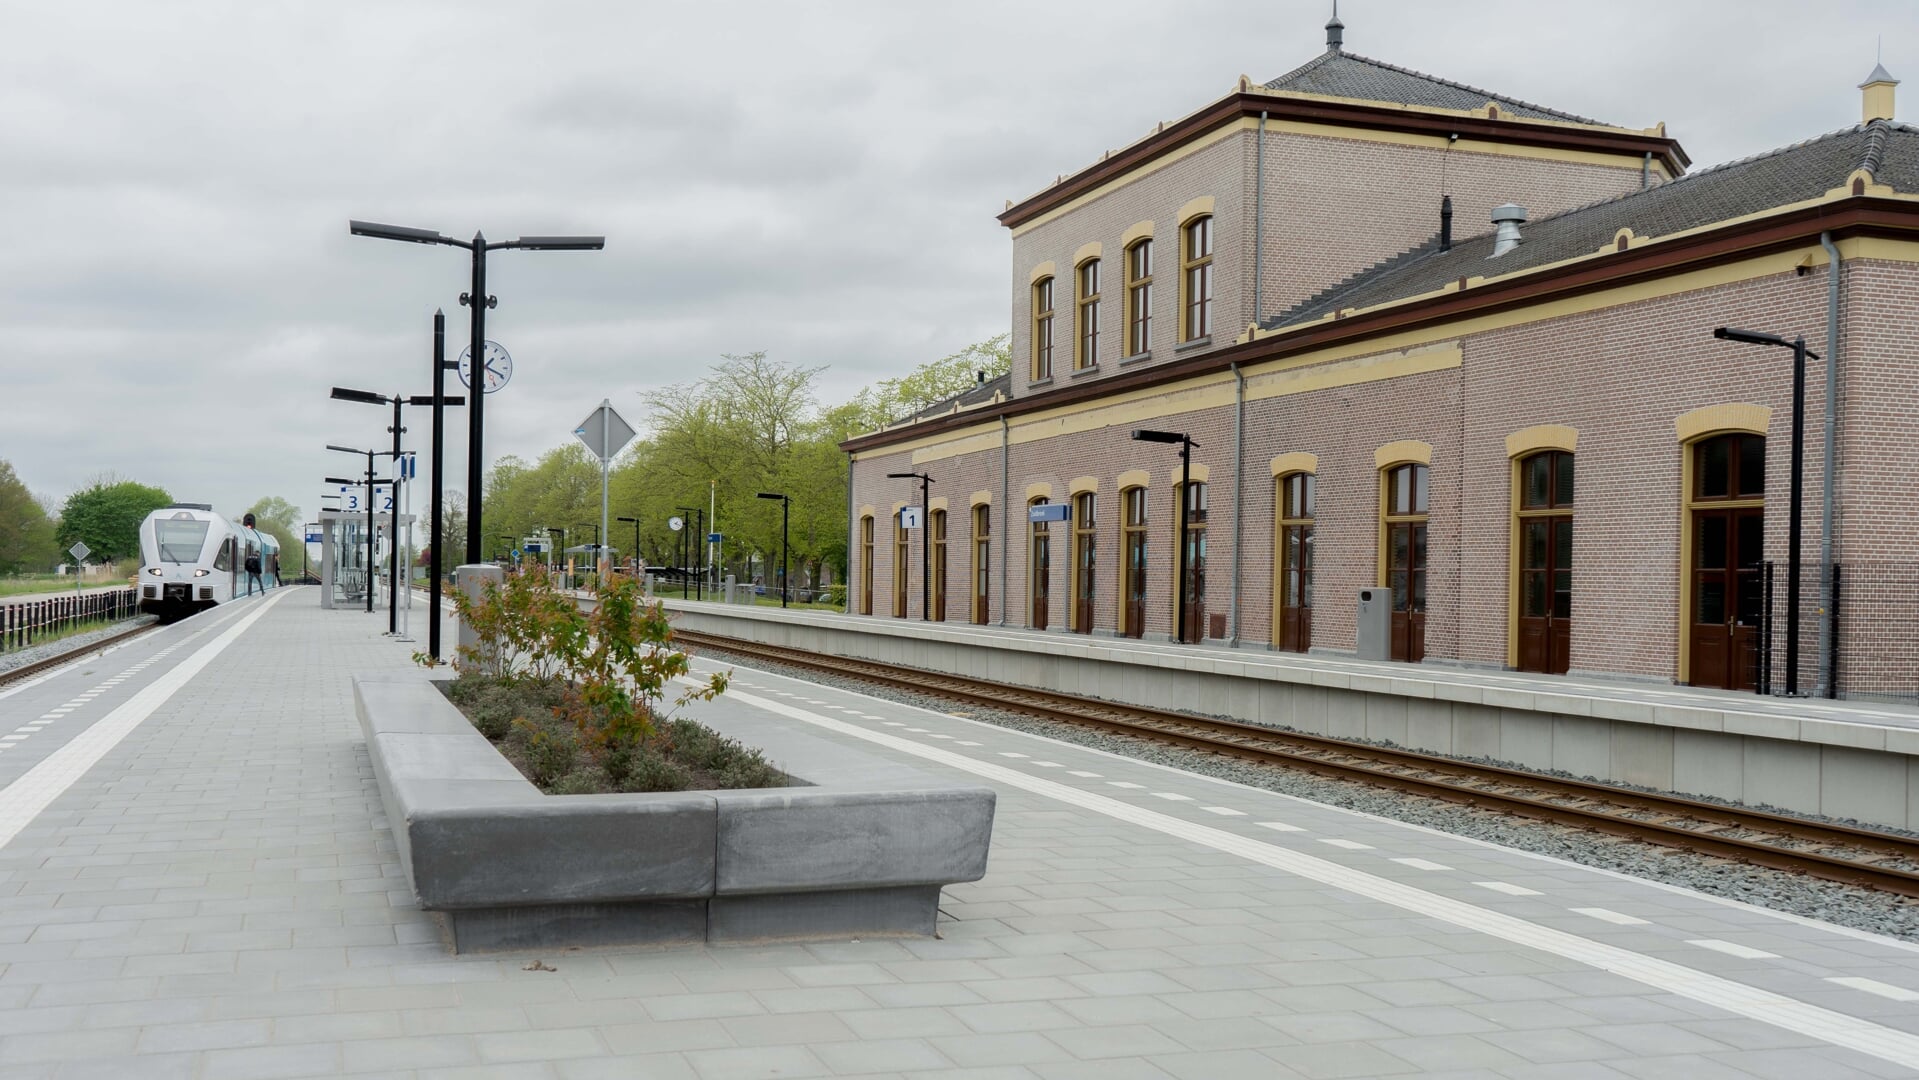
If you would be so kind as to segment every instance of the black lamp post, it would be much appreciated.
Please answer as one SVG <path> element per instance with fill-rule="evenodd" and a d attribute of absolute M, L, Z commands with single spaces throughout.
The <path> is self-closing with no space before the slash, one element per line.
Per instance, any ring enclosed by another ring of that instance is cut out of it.
<path fill-rule="evenodd" d="M 686 541 L 683 551 L 682 560 L 683 575 L 690 573 L 691 567 L 687 565 L 693 556 L 695 543 L 693 535 L 686 532 L 685 526 L 689 518 L 695 522 L 694 532 L 704 539 L 704 508 L 694 508 L 678 507 L 682 515 L 682 533 Z M 695 599 L 703 599 L 704 572 L 697 578 Z M 683 600 L 685 581 L 683 576 Z"/>
<path fill-rule="evenodd" d="M 1176 555 L 1176 622 L 1174 640 L 1179 643 L 1185 643 L 1187 603 L 1187 505 L 1191 499 L 1190 486 L 1190 452 L 1197 444 L 1185 433 L 1135 428 L 1131 433 L 1132 440 L 1168 444 L 1179 444 L 1182 464 L 1182 482 L 1176 510 L 1175 533 Z"/>
<path fill-rule="evenodd" d="M 1786 657 L 1786 695 L 1795 697 L 1798 692 L 1798 669 L 1802 532 L 1803 442 L 1805 364 L 1808 357 L 1821 359 L 1807 348 L 1803 336 L 1789 340 L 1776 335 L 1721 326 L 1712 331 L 1715 338 L 1751 344 L 1793 349 L 1793 403 L 1790 464 Z M 1832 466 L 1828 461 L 1825 466 L 1829 471 Z"/>
<path fill-rule="evenodd" d="M 928 490 L 933 480 L 928 474 L 911 472 L 887 473 L 888 478 L 916 479 L 920 482 L 921 498 L 920 526 L 922 555 L 922 621 L 930 621 L 929 589 L 930 547 L 928 533 L 930 529 L 928 518 Z"/>
<path fill-rule="evenodd" d="M 763 493 L 757 493 L 757 499 L 776 500 L 782 502 L 782 554 L 780 578 L 781 598 L 781 606 L 784 610 L 788 605 L 788 528 L 790 509 L 790 500 L 787 495 L 779 493 Z"/>
<path fill-rule="evenodd" d="M 405 405 L 432 405 L 435 413 L 435 466 L 437 480 L 439 425 L 437 419 L 445 405 L 462 405 L 466 399 L 460 396 L 447 397 L 442 393 L 436 376 L 436 392 L 432 395 L 384 395 L 362 390 L 333 386 L 330 395 L 333 399 L 392 406 L 393 422 L 389 429 L 393 436 L 391 455 L 397 462 L 401 455 L 401 436 L 406 430 L 402 422 L 402 410 Z M 400 572 L 398 555 L 399 507 L 396 499 L 391 518 L 391 529 L 394 541 L 394 556 L 390 579 L 389 616 L 389 634 L 398 634 L 398 595 Z M 439 631 L 437 569 L 434 573 L 434 591 L 433 616 L 429 622 L 429 654 L 437 658 Z M 434 510 L 436 529 L 431 541 L 434 546 L 428 555 L 437 562 L 437 548 L 439 541 L 437 526 L 439 509 L 436 490 Z"/>
<path fill-rule="evenodd" d="M 471 254 L 471 292 L 461 294 L 460 302 L 471 309 L 470 354 L 473 373 L 473 400 L 469 414 L 468 509 L 466 552 L 467 562 L 480 562 L 482 543 L 481 519 L 484 463 L 483 444 L 485 311 L 497 305 L 497 297 L 487 296 L 485 289 L 487 252 L 505 249 L 547 250 L 602 250 L 605 242 L 603 236 L 525 236 L 509 241 L 488 243 L 479 231 L 471 241 L 462 241 L 426 230 L 353 220 L 349 222 L 350 234 L 406 242 L 466 248 Z"/>
<path fill-rule="evenodd" d="M 375 565 L 377 557 L 375 543 L 376 534 L 374 496 L 377 487 L 381 485 L 391 485 L 392 481 L 375 479 L 372 460 L 382 452 L 328 444 L 326 449 L 358 455 L 364 454 L 366 458 L 366 472 L 364 481 L 367 491 L 367 557 L 366 612 L 372 614 L 373 576 L 376 571 Z M 327 482 L 350 486 L 363 482 L 333 477 L 327 477 Z"/>
<path fill-rule="evenodd" d="M 633 548 L 629 556 L 633 559 L 633 571 L 637 576 L 639 567 L 638 559 L 639 543 L 640 521 L 637 517 L 620 516 L 616 518 L 617 521 L 631 523 L 634 527 L 634 537 Z"/>

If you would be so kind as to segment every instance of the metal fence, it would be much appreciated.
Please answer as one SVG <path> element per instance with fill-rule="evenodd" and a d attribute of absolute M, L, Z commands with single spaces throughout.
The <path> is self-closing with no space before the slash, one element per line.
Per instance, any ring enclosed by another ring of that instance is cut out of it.
<path fill-rule="evenodd" d="M 1833 604 L 1830 610 L 1821 611 L 1818 567 L 1812 564 L 1802 575 L 1797 682 L 1800 693 L 1864 702 L 1919 705 L 1919 562 L 1852 562 L 1833 566 Z M 1760 631 L 1754 658 L 1757 668 L 1754 684 L 1758 693 L 1783 695 L 1786 691 L 1787 622 L 1786 565 L 1767 562 L 1762 567 L 1763 595 Z M 1822 624 L 1832 643 L 1832 686 L 1820 685 L 1818 645 Z"/>
<path fill-rule="evenodd" d="M 26 647 L 68 628 L 87 624 L 123 620 L 139 614 L 138 589 L 96 590 L 76 595 L 0 604 L 0 653 Z"/>

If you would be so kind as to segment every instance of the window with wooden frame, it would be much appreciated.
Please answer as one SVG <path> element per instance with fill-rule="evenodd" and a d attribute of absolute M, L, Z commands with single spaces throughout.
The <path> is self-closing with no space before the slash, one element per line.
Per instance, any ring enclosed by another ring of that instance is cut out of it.
<path fill-rule="evenodd" d="M 1097 562 L 1097 497 L 1095 492 L 1082 492 L 1074 497 L 1072 530 L 1073 542 L 1073 585 L 1072 630 L 1083 634 L 1090 633 L 1094 624 L 1095 585 Z"/>
<path fill-rule="evenodd" d="M 1515 506 L 1515 534 L 1518 546 L 1517 669 L 1524 671 L 1563 674 L 1569 670 L 1570 610 L 1574 491 L 1574 453 L 1561 450 L 1544 450 L 1517 461 L 1517 488 Z"/>
<path fill-rule="evenodd" d="M 1201 642 L 1206 635 L 1206 575 L 1208 496 L 1208 484 L 1196 480 L 1179 490 L 1180 504 L 1184 506 L 1185 580 L 1185 611 L 1186 623 L 1180 640 L 1189 643 Z"/>
<path fill-rule="evenodd" d="M 1077 289 L 1076 312 L 1077 340 L 1075 359 L 1075 369 L 1084 369 L 1096 366 L 1098 361 L 1099 323 L 1101 292 L 1101 259 L 1093 258 L 1081 264 L 1076 270 Z"/>
<path fill-rule="evenodd" d="M 1032 381 L 1040 381 L 1051 379 L 1053 372 L 1054 322 L 1054 277 L 1041 277 L 1032 287 Z"/>
<path fill-rule="evenodd" d="M 991 505 L 982 503 L 973 508 L 973 549 L 972 580 L 973 584 L 972 619 L 973 624 L 985 625 L 990 619 L 990 587 Z"/>
<path fill-rule="evenodd" d="M 1283 650 L 1306 653 L 1310 646 L 1313 599 L 1313 567 L 1316 483 L 1315 474 L 1301 471 L 1281 476 L 1276 483 L 1276 500 L 1279 510 L 1277 521 L 1278 575 L 1278 616 L 1276 620 L 1274 645 Z"/>
<path fill-rule="evenodd" d="M 1149 236 L 1134 243 L 1125 253 L 1126 285 L 1124 312 L 1126 331 L 1126 356 L 1138 356 L 1150 351 L 1153 287 L 1152 240 Z"/>
<path fill-rule="evenodd" d="M 907 587 L 910 535 L 904 524 L 904 517 L 900 510 L 895 510 L 893 517 L 895 526 L 894 561 L 893 581 L 894 585 L 893 615 L 897 618 L 905 618 L 908 612 Z"/>
<path fill-rule="evenodd" d="M 1182 228 L 1182 292 L 1181 341 L 1190 341 L 1207 337 L 1212 333 L 1214 270 L 1213 219 L 1209 214 L 1190 221 Z"/>
<path fill-rule="evenodd" d="M 873 614 L 874 559 L 875 553 L 875 518 L 870 514 L 862 517 L 860 529 L 861 539 L 861 583 L 859 613 L 865 615 Z"/>
<path fill-rule="evenodd" d="M 1761 684 L 1762 649 L 1766 439 L 1761 433 L 1735 432 L 1705 437 L 1686 447 L 1689 487 L 1682 541 L 1688 591 L 1680 598 L 1687 625 L 1685 680 L 1692 685 L 1742 691 L 1755 689 Z"/>
<path fill-rule="evenodd" d="M 1124 578 L 1120 598 L 1122 607 L 1119 630 L 1122 636 L 1138 638 L 1143 636 L 1147 590 L 1147 519 L 1148 509 L 1147 488 L 1135 485 L 1121 492 L 1122 516 L 1122 553 Z"/>
<path fill-rule="evenodd" d="M 1391 658 L 1418 663 L 1423 657 L 1423 634 L 1427 601 L 1427 542 L 1429 495 L 1429 466 L 1417 462 L 1393 465 L 1382 472 L 1381 527 L 1383 555 L 1380 584 L 1388 588 L 1392 605 Z"/>
<path fill-rule="evenodd" d="M 1050 525 L 1036 520 L 1029 525 L 1029 596 L 1030 602 L 1029 627 L 1036 630 L 1045 630 L 1049 624 L 1050 574 Z M 1049 504 L 1051 499 L 1039 496 L 1029 502 L 1029 507 Z"/>
<path fill-rule="evenodd" d="M 945 621 L 947 577 L 947 511 L 943 509 L 930 510 L 929 523 L 931 590 L 931 620 L 936 621 Z"/>

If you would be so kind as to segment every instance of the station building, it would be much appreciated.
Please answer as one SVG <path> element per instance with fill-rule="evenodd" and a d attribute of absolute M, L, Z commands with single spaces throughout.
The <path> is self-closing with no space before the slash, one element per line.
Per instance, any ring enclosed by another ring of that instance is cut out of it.
<path fill-rule="evenodd" d="M 1011 373 L 882 430 L 851 440 L 851 610 L 857 614 L 1343 655 L 1356 651 L 1361 590 L 1384 590 L 1391 659 L 1748 689 L 1783 686 L 1795 353 L 1713 336 L 1727 325 L 1807 342 L 1804 425 L 1799 690 L 1856 696 L 1919 695 L 1919 333 L 1919 130 L 1893 121 L 1894 79 L 1880 67 L 1864 82 L 1861 123 L 1751 158 L 1697 171 L 1664 126 L 1618 127 L 1351 54 L 1335 18 L 1323 54 L 1266 84 L 1242 76 L 1231 93 L 1007 207 L 999 219 L 1012 234 Z M 1139 428 L 1192 440 L 1188 474 L 1178 446 L 1132 438 Z M 899 511 L 922 500 L 918 479 L 933 480 L 924 530 Z"/>

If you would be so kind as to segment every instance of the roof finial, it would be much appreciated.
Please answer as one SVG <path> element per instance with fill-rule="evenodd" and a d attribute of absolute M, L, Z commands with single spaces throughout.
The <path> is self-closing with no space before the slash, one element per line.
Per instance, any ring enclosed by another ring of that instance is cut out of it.
<path fill-rule="evenodd" d="M 1325 27 L 1327 34 L 1327 47 L 1330 52 L 1342 52 L 1344 24 L 1340 21 L 1337 11 L 1337 0 L 1334 0 L 1332 17 Z"/>

